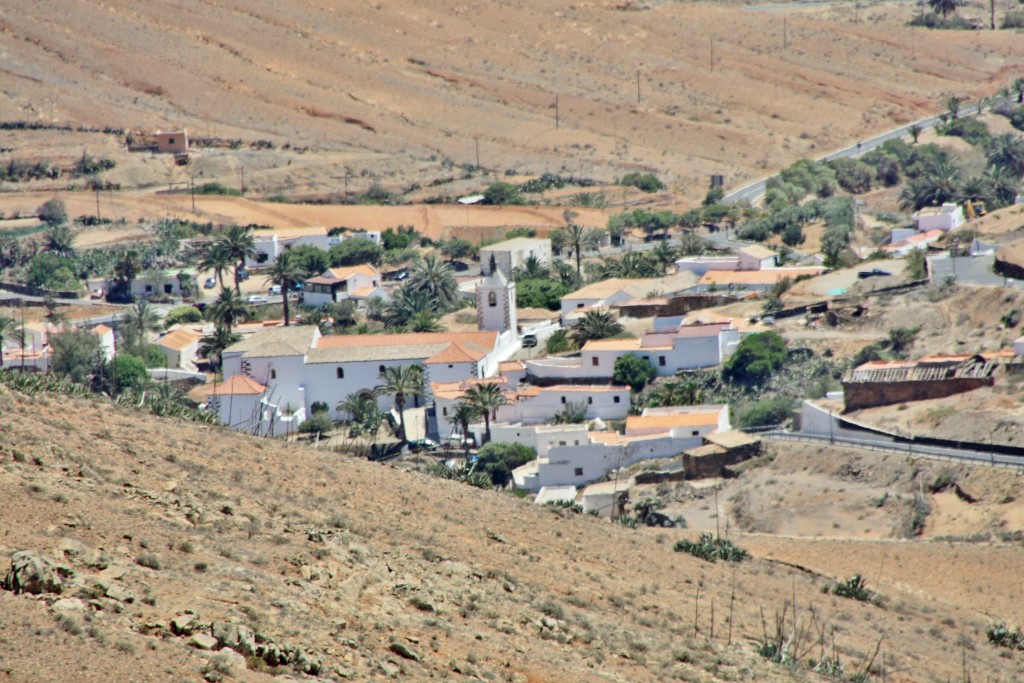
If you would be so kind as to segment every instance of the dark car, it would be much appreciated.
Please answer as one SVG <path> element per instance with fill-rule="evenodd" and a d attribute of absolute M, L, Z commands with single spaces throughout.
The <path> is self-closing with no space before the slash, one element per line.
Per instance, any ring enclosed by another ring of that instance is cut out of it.
<path fill-rule="evenodd" d="M 538 341 L 537 336 L 532 334 L 524 335 L 522 343 L 523 348 L 533 348 L 538 345 Z"/>
<path fill-rule="evenodd" d="M 216 285 L 216 279 L 213 277 L 208 277 L 204 282 L 204 289 L 213 289 Z"/>
<path fill-rule="evenodd" d="M 866 271 L 858 271 L 858 278 L 863 279 L 872 277 L 889 276 L 892 274 L 887 271 L 877 268 L 873 268 L 872 270 Z"/>
<path fill-rule="evenodd" d="M 241 269 L 237 272 L 237 278 L 239 282 L 249 279 L 250 274 L 247 270 Z"/>

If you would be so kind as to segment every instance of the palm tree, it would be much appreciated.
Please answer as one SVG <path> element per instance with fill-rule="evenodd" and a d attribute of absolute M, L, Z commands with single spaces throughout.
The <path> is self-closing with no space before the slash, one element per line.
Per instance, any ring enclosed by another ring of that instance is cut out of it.
<path fill-rule="evenodd" d="M 582 283 L 582 278 L 569 264 L 563 261 L 557 260 L 552 263 L 552 273 L 556 281 L 572 290 L 578 289 Z"/>
<path fill-rule="evenodd" d="M 496 410 L 507 402 L 507 398 L 498 385 L 493 383 L 484 384 L 477 384 L 467 389 L 462 396 L 462 401 L 472 409 L 476 415 L 483 418 L 485 422 L 485 443 L 491 441 L 490 420 L 496 416 Z"/>
<path fill-rule="evenodd" d="M 582 258 L 582 251 L 584 247 L 587 230 L 584 226 L 571 222 L 561 231 L 564 235 L 565 243 L 571 252 L 575 255 L 577 275 L 582 276 L 582 268 L 581 264 Z"/>
<path fill-rule="evenodd" d="M 522 266 L 515 267 L 512 272 L 513 279 L 519 280 L 540 279 L 550 279 L 551 273 L 550 269 L 542 263 L 539 258 L 531 253 L 524 261 Z"/>
<path fill-rule="evenodd" d="M 668 271 L 669 267 L 674 266 L 676 258 L 678 255 L 677 250 L 669 244 L 667 240 L 661 240 L 650 252 L 650 256 L 656 264 L 660 267 L 662 274 Z"/>
<path fill-rule="evenodd" d="M 365 393 L 349 394 L 344 401 L 340 402 L 336 407 L 337 411 L 348 415 L 350 424 L 349 435 L 354 437 L 364 434 L 368 434 L 376 441 L 377 432 L 383 419 L 383 414 L 373 397 Z"/>
<path fill-rule="evenodd" d="M 428 254 L 415 262 L 411 270 L 406 286 L 413 291 L 426 293 L 436 304 L 439 310 L 444 310 L 450 307 L 457 297 L 458 287 L 452 266 L 440 259 L 434 254 Z"/>
<path fill-rule="evenodd" d="M 254 258 L 256 254 L 255 239 L 251 231 L 241 226 L 233 225 L 219 238 L 223 243 L 225 249 L 235 263 L 235 285 L 236 293 L 240 294 L 240 274 L 244 268 L 246 259 Z"/>
<path fill-rule="evenodd" d="M 983 172 L 982 177 L 987 180 L 992 197 L 994 207 L 1003 207 L 1014 203 L 1019 187 L 1019 180 L 1013 177 L 1000 166 L 991 166 Z"/>
<path fill-rule="evenodd" d="M 215 302 L 209 307 L 211 319 L 219 325 L 224 325 L 229 333 L 236 323 L 248 317 L 249 310 L 242 298 L 233 290 L 229 288 L 222 288 Z"/>
<path fill-rule="evenodd" d="M 391 301 L 387 305 L 382 316 L 386 329 L 404 329 L 414 317 L 422 313 L 436 316 L 438 309 L 436 301 L 425 291 L 414 290 L 407 284 L 396 290 Z"/>
<path fill-rule="evenodd" d="M 394 402 L 399 414 L 399 437 L 403 444 L 407 442 L 404 414 L 404 407 L 408 398 L 413 397 L 420 397 L 424 395 L 424 381 L 423 368 L 417 364 L 407 366 L 399 366 L 385 367 L 379 377 L 382 383 L 374 389 L 374 396 L 394 396 Z"/>
<path fill-rule="evenodd" d="M 216 358 L 216 366 L 218 369 L 222 367 L 223 359 L 223 352 L 229 347 L 240 340 L 241 336 L 235 333 L 231 332 L 230 328 L 223 325 L 217 325 L 212 334 L 205 336 L 200 339 L 200 345 L 198 352 L 203 358 Z"/>
<path fill-rule="evenodd" d="M 50 226 L 45 233 L 45 246 L 46 250 L 66 258 L 70 258 L 74 256 L 75 250 L 73 246 L 74 235 L 70 226 L 65 223 Z"/>
<path fill-rule="evenodd" d="M 967 101 L 967 98 L 962 96 L 951 96 L 945 101 L 950 120 L 958 119 L 960 107 L 963 103 Z M 944 16 L 950 11 L 955 11 L 958 4 L 957 0 L 929 0 L 935 10 Z M 946 7 L 945 11 L 939 11 L 939 5 Z M 950 10 L 948 5 L 953 5 Z"/>
<path fill-rule="evenodd" d="M 464 452 L 468 455 L 469 448 L 468 437 L 470 424 L 478 415 L 478 411 L 472 406 L 464 402 L 459 402 L 453 408 L 448 420 L 454 424 L 458 424 L 461 430 Z"/>
<path fill-rule="evenodd" d="M 290 318 L 289 294 L 294 284 L 302 279 L 304 272 L 297 260 L 291 258 L 289 253 L 285 251 L 276 260 L 269 270 L 266 282 L 272 282 L 280 286 L 283 298 L 284 327 L 288 327 Z"/>
<path fill-rule="evenodd" d="M 939 206 L 944 203 L 953 200 L 957 197 L 960 180 L 960 169 L 957 164 L 949 160 L 940 160 L 922 176 L 911 181 L 900 194 L 900 208 L 905 209 L 912 209 L 916 210 L 928 206 Z"/>
<path fill-rule="evenodd" d="M 657 277 L 661 274 L 653 261 L 641 252 L 627 252 L 617 259 L 610 258 L 602 260 L 600 272 L 602 279 L 613 278 L 648 278 Z"/>
<path fill-rule="evenodd" d="M 229 251 L 226 243 L 220 239 L 208 244 L 197 264 L 200 271 L 213 271 L 220 287 L 224 288 L 224 275 L 230 269 L 234 262 L 234 258 Z"/>
<path fill-rule="evenodd" d="M 1020 103 L 1024 103 L 1024 77 L 1014 79 L 1012 86 L 1013 90 L 1016 92 L 1017 102 Z"/>
<path fill-rule="evenodd" d="M 908 130 L 912 138 L 914 144 L 917 144 L 920 136 L 924 132 L 924 128 L 920 125 L 915 123 L 910 126 Z"/>
<path fill-rule="evenodd" d="M 157 311 L 145 300 L 140 300 L 133 305 L 127 314 L 125 331 L 129 347 L 136 347 L 138 352 L 148 343 L 147 334 L 161 330 L 162 322 Z"/>
<path fill-rule="evenodd" d="M 10 338 L 15 336 L 18 330 L 18 326 L 16 321 L 13 317 L 5 315 L 0 315 L 0 368 L 3 368 L 3 345 L 6 338 Z"/>
<path fill-rule="evenodd" d="M 989 164 L 1003 168 L 1005 172 L 1018 179 L 1024 176 L 1024 139 L 1011 133 L 1007 133 L 991 137 L 985 144 L 985 151 Z"/>
<path fill-rule="evenodd" d="M 577 323 L 570 334 L 578 347 L 582 347 L 587 341 L 603 339 L 615 336 L 624 333 L 624 328 L 614 317 L 611 312 L 601 311 L 588 311 Z"/>
<path fill-rule="evenodd" d="M 408 320 L 406 327 L 410 332 L 423 333 L 444 332 L 446 328 L 437 319 L 431 311 L 423 310 L 416 313 Z"/>
<path fill-rule="evenodd" d="M 621 213 L 609 217 L 608 223 L 606 229 L 610 237 L 611 244 L 614 246 L 620 246 L 624 240 L 626 232 L 631 227 L 627 218 L 627 214 Z"/>

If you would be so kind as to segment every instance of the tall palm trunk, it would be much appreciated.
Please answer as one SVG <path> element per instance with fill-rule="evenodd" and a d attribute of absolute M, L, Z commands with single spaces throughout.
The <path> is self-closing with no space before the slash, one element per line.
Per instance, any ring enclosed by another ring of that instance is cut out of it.
<path fill-rule="evenodd" d="M 289 291 L 291 283 L 286 280 L 282 284 L 283 305 L 284 323 L 285 327 L 289 326 L 290 315 L 289 300 Z"/>
<path fill-rule="evenodd" d="M 401 443 L 406 445 L 407 439 L 404 415 L 404 396 L 398 393 L 395 398 L 395 404 L 398 409 L 399 419 L 399 432 Z"/>

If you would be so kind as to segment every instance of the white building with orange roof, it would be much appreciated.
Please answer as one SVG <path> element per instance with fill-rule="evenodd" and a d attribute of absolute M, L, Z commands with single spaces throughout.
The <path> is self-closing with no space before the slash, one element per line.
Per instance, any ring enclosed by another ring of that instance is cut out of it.
<path fill-rule="evenodd" d="M 306 413 L 303 409 L 285 405 L 275 398 L 272 389 L 245 375 L 235 373 L 224 381 L 201 385 L 189 393 L 190 398 L 205 405 L 207 410 L 216 413 L 223 424 L 236 430 L 258 435 L 283 435 L 296 431 L 298 425 L 305 419 Z"/>
<path fill-rule="evenodd" d="M 506 423 L 536 424 L 544 422 L 570 407 L 574 406 L 584 411 L 585 419 L 620 420 L 625 418 L 630 408 L 630 387 L 610 385 L 574 385 L 530 386 L 509 394 L 507 403 L 499 407 L 496 414 L 496 421 Z"/>
<path fill-rule="evenodd" d="M 328 269 L 318 276 L 306 280 L 303 284 L 303 303 L 308 306 L 318 307 L 350 299 L 362 304 L 372 298 L 389 299 L 389 295 L 381 286 L 382 276 L 376 268 L 368 263 L 355 266 L 337 267 Z"/>
<path fill-rule="evenodd" d="M 224 351 L 224 376 L 244 375 L 266 387 L 272 403 L 288 413 L 302 407 L 308 415 L 314 402 L 327 403 L 335 417 L 343 417 L 333 409 L 350 394 L 371 394 L 380 383 L 380 375 L 386 368 L 415 365 L 423 366 L 426 376 L 426 396 L 413 398 L 406 404 L 412 408 L 430 401 L 432 383 L 448 383 L 491 376 L 497 372 L 498 364 L 511 351 L 499 345 L 499 334 L 495 331 L 350 335 L 323 336 L 316 326 L 272 327 L 253 333 Z M 393 406 L 393 396 L 380 396 L 377 401 L 382 408 L 389 409 Z"/>
<path fill-rule="evenodd" d="M 180 327 L 166 333 L 154 341 L 153 345 L 165 355 L 167 368 L 187 370 L 192 372 L 196 371 L 195 363 L 202 334 L 196 330 L 185 327 Z"/>
<path fill-rule="evenodd" d="M 531 438 L 526 432 L 529 428 L 522 425 L 492 426 L 492 434 L 498 439 L 536 444 L 539 458 L 513 471 L 513 479 L 517 487 L 532 491 L 548 486 L 583 485 L 603 478 L 611 471 L 648 459 L 677 457 L 686 450 L 703 444 L 705 436 L 730 430 L 727 404 L 646 409 L 641 416 L 627 417 L 625 433 L 610 430 L 555 433 L 553 438 L 541 439 L 539 432 Z"/>
<path fill-rule="evenodd" d="M 689 324 L 681 324 L 674 330 L 648 333 L 642 338 L 591 340 L 584 345 L 578 357 L 544 357 L 525 361 L 528 375 L 543 380 L 588 380 L 609 379 L 613 376 L 615 362 L 624 355 L 632 354 L 649 361 L 659 376 L 670 376 L 680 370 L 715 366 L 721 363 L 733 353 L 739 342 L 740 331 L 730 321 L 724 322 Z"/>

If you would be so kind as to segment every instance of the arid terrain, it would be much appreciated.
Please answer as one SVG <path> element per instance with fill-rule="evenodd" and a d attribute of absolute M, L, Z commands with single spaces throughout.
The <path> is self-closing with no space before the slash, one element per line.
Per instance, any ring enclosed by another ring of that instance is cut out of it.
<path fill-rule="evenodd" d="M 111 127 L 142 131 L 188 127 L 193 136 L 243 140 L 242 149 L 203 151 L 194 176 L 239 185 L 257 193 L 364 192 L 375 180 L 395 190 L 421 184 L 425 195 L 449 192 L 447 187 L 428 188 L 430 181 L 457 180 L 477 162 L 495 175 L 557 172 L 607 181 L 634 169 L 659 172 L 683 203 L 701 199 L 711 173 L 725 173 L 728 187 L 768 174 L 802 157 L 812 157 L 944 109 L 943 99 L 955 93 L 972 100 L 1003 88 L 1020 70 L 1019 35 L 1011 31 L 955 31 L 936 33 L 904 25 L 917 9 L 911 4 L 775 6 L 671 3 L 575 3 L 553 8 L 549 3 L 351 2 L 290 3 L 259 1 L 152 3 L 43 0 L 0 9 L 2 119 L 101 128 Z M 3 137 L 5 152 L 14 156 L 114 152 L 124 141 L 118 135 L 41 132 Z M 188 169 L 144 155 L 109 174 L 126 188 L 187 182 Z M 965 17 L 986 18 L 981 6 L 964 8 Z M 250 149 L 256 140 L 272 141 L 277 149 Z"/>
<path fill-rule="evenodd" d="M 703 526 L 695 509 L 690 530 L 627 529 L 603 520 L 539 507 L 503 492 L 487 491 L 302 445 L 255 439 L 214 428 L 151 418 L 98 401 L 24 394 L 0 389 L 5 420 L 0 435 L 0 556 L 27 550 L 66 564 L 73 573 L 62 595 L 27 596 L 0 590 L 0 670 L 12 680 L 200 680 L 203 670 L 244 680 L 270 680 L 269 674 L 297 676 L 290 665 L 273 669 L 257 659 L 216 658 L 171 631 L 170 622 L 190 609 L 199 623 L 224 622 L 253 628 L 258 640 L 304 650 L 326 679 L 569 681 L 712 680 L 784 680 L 807 677 L 766 661 L 755 652 L 785 610 L 786 632 L 804 632 L 805 658 L 837 653 L 849 674 L 870 667 L 874 675 L 905 681 L 959 680 L 965 670 L 974 680 L 1013 681 L 1023 673 L 1018 656 L 989 644 L 983 632 L 996 620 L 1014 621 L 1021 612 L 1020 544 L 993 540 L 896 542 L 881 520 L 855 520 L 875 491 L 890 490 L 890 501 L 870 514 L 898 516 L 906 487 L 934 479 L 943 464 L 801 449 L 775 451 L 775 461 L 750 467 L 734 485 L 787 497 L 798 480 L 815 482 L 802 510 L 831 487 L 866 500 L 831 511 L 842 530 L 822 536 L 789 526 L 778 528 L 783 537 L 740 532 L 732 521 L 728 534 L 754 557 L 738 565 L 705 562 L 671 550 L 675 541 Z M 1015 473 L 958 471 L 957 478 L 989 507 L 1021 493 Z M 881 597 L 872 605 L 825 594 L 822 588 L 860 571 Z M 926 536 L 941 536 L 949 508 L 937 502 L 938 516 Z M 949 522 L 953 534 L 972 535 L 987 528 L 981 520 L 967 528 Z M 723 512 L 735 518 L 733 491 L 721 493 Z"/>

